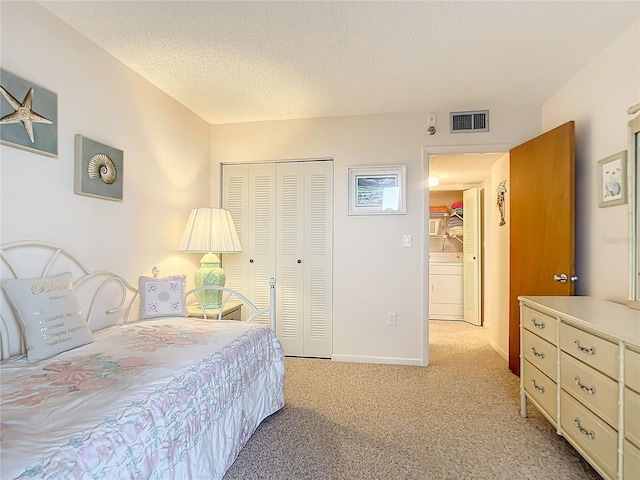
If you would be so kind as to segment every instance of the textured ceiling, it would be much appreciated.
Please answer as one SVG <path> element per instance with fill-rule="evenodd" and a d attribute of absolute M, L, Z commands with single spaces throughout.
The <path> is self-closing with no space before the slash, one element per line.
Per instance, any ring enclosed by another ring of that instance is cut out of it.
<path fill-rule="evenodd" d="M 640 16 L 640 2 L 527 1 L 327 2 L 103 1 L 40 1 L 44 7 L 211 124 L 399 112 L 428 112 L 540 105 Z"/>
<path fill-rule="evenodd" d="M 505 1 L 352 1 L 253 2 L 179 1 L 42 1 L 38 3 L 211 124 L 401 112 L 436 112 L 540 105 L 640 16 L 640 1 Z M 439 190 L 462 189 L 487 177 L 490 165 L 502 154 L 466 155 L 430 155 L 430 173 L 440 176 Z"/>

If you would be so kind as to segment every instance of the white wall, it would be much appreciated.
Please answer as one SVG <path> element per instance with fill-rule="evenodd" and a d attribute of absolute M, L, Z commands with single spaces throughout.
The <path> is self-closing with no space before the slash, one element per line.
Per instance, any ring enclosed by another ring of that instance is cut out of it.
<path fill-rule="evenodd" d="M 510 213 L 509 157 L 507 153 L 492 165 L 491 176 L 485 200 L 486 205 L 485 209 L 487 224 L 485 250 L 486 254 L 485 269 L 485 288 L 488 293 L 485 297 L 485 316 L 490 344 L 507 361 L 509 348 L 509 302 L 508 295 L 509 289 L 510 235 L 509 231 Z M 496 191 L 500 182 L 507 179 L 505 201 L 505 225 L 500 226 L 500 214 L 497 204 Z"/>
<path fill-rule="evenodd" d="M 515 145 L 539 134 L 539 109 L 491 109 L 491 133 L 449 135 L 447 126 L 448 112 L 438 112 L 438 133 L 431 137 L 426 134 L 426 113 L 415 113 L 267 122 L 212 126 L 211 135 L 213 199 L 220 199 L 220 164 L 277 159 L 334 158 L 334 220 L 333 345 L 334 359 L 350 361 L 421 364 L 427 351 L 428 333 L 425 322 L 428 315 L 425 276 L 428 246 L 425 242 L 426 204 L 428 204 L 427 169 L 423 165 L 423 147 L 433 146 L 438 153 L 455 152 L 464 146 L 504 144 Z M 347 167 L 352 166 L 365 166 L 387 164 L 407 164 L 407 214 L 387 216 L 347 216 Z M 387 326 L 387 312 L 397 312 L 398 326 Z M 402 234 L 412 234 L 413 246 L 407 249 L 402 246 Z"/>
<path fill-rule="evenodd" d="M 598 209 L 596 161 L 627 149 L 627 122 L 632 118 L 625 113 L 628 107 L 640 102 L 640 22 L 637 21 L 542 105 L 542 130 L 546 131 L 569 120 L 576 120 L 576 261 L 578 280 L 575 292 L 580 295 L 589 295 L 618 302 L 625 302 L 628 296 L 628 204 Z"/>
<path fill-rule="evenodd" d="M 208 205 L 210 198 L 209 125 L 204 121 L 54 17 L 39 5 L 31 2 L 1 2 L 1 67 L 58 94 L 58 158 L 52 158 L 6 146 L 0 146 L 1 242 L 28 239 L 48 240 L 66 247 L 93 269 L 108 268 L 119 271 L 136 284 L 139 274 L 149 274 L 153 265 L 159 265 L 162 274 L 192 273 L 198 264 L 198 255 L 177 254 L 179 239 L 192 207 Z M 124 151 L 124 202 L 116 202 L 74 194 L 74 137 L 78 133 Z"/>
<path fill-rule="evenodd" d="M 199 257 L 175 252 L 189 210 L 196 206 L 219 203 L 221 162 L 330 157 L 335 158 L 334 303 L 334 351 L 337 359 L 421 364 L 428 336 L 424 323 L 427 301 L 424 278 L 427 249 L 424 238 L 426 194 L 423 152 L 442 153 L 487 149 L 489 145 L 515 145 L 567 121 L 576 120 L 577 156 L 577 254 L 578 292 L 624 302 L 627 294 L 627 206 L 597 209 L 595 167 L 597 160 L 626 148 L 626 107 L 640 101 L 640 26 L 635 23 L 540 108 L 512 109 L 470 104 L 469 109 L 490 108 L 491 133 L 448 135 L 446 111 L 438 112 L 437 134 L 426 136 L 426 113 L 415 113 L 211 126 L 32 2 L 1 2 L 1 67 L 58 93 L 60 155 L 55 159 L 0 145 L 0 242 L 37 237 L 65 245 L 93 268 L 115 268 L 133 280 L 157 264 L 163 273 L 193 273 Z M 407 164 L 407 216 L 347 217 L 347 166 Z M 74 136 L 77 132 L 125 151 L 125 200 L 119 203 L 73 194 Z M 496 282 L 504 276 L 502 266 L 486 265 L 491 279 L 491 336 L 494 346 L 506 345 L 507 330 L 498 326 L 503 314 L 494 302 L 502 296 Z M 386 312 L 398 312 L 398 327 L 386 326 Z M 402 248 L 402 234 L 413 235 L 413 248 Z M 494 184 L 487 190 L 488 211 L 494 201 Z M 30 35 L 23 35 L 23 25 L 29 25 Z"/>

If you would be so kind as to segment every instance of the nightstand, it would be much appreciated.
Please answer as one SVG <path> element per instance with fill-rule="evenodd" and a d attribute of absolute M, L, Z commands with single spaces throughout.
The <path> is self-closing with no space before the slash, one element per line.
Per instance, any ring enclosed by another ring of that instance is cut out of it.
<path fill-rule="evenodd" d="M 241 320 L 242 316 L 241 311 L 243 304 L 238 302 L 228 302 L 222 311 L 221 320 Z M 187 306 L 189 317 L 204 318 L 203 312 L 199 304 L 195 303 Z M 206 312 L 207 320 L 217 320 L 221 309 L 210 308 L 205 310 Z"/>

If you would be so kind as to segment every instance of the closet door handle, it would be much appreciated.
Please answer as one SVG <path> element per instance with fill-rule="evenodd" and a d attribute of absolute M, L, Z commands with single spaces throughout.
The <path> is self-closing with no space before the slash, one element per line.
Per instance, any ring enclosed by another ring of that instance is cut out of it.
<path fill-rule="evenodd" d="M 301 258 L 300 260 L 299 258 L 297 261 L 298 264 L 301 264 L 302 262 Z"/>
<path fill-rule="evenodd" d="M 249 262 L 250 263 L 254 263 L 254 259 L 250 259 Z"/>

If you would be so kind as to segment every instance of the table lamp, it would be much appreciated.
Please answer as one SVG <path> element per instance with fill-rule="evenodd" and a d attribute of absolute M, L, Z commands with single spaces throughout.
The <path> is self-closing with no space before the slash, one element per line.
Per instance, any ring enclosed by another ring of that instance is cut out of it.
<path fill-rule="evenodd" d="M 229 211 L 221 208 L 206 207 L 193 209 L 184 231 L 180 245 L 178 250 L 183 252 L 204 253 L 200 267 L 195 273 L 195 287 L 214 285 L 225 286 L 226 274 L 220 266 L 220 258 L 215 254 L 230 253 L 238 253 L 242 251 L 241 244 L 233 220 Z M 221 308 L 222 291 L 212 289 L 198 292 L 198 298 L 205 309 Z"/>

